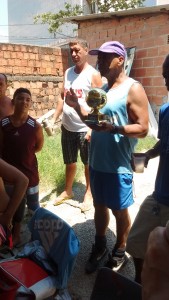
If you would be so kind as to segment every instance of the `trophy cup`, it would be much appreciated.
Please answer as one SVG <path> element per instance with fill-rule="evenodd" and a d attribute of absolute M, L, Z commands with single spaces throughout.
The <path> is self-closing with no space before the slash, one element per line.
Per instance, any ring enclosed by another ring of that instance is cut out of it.
<path fill-rule="evenodd" d="M 106 92 L 100 88 L 94 88 L 89 91 L 87 96 L 86 99 L 88 106 L 92 108 L 92 111 L 88 114 L 88 118 L 85 121 L 86 124 L 95 125 L 95 124 L 97 125 L 102 121 L 106 121 L 111 122 L 111 117 L 107 115 L 100 113 L 99 110 L 101 108 L 106 104 L 107 100 Z"/>

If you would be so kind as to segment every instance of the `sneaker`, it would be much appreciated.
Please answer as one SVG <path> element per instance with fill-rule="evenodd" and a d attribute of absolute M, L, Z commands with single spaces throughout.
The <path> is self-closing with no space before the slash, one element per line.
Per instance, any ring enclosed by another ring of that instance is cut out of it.
<path fill-rule="evenodd" d="M 100 268 L 100 264 L 104 257 L 107 255 L 108 251 L 106 247 L 101 251 L 96 248 L 94 244 L 93 243 L 92 250 L 92 251 L 86 265 L 85 270 L 87 274 L 89 274 L 95 272 L 98 268 L 99 266 Z"/>
<path fill-rule="evenodd" d="M 116 271 L 118 270 L 128 262 L 128 258 L 126 254 L 125 254 L 122 256 L 121 257 L 113 256 L 110 254 L 108 256 L 108 260 L 105 265 L 105 267 L 112 269 Z"/>

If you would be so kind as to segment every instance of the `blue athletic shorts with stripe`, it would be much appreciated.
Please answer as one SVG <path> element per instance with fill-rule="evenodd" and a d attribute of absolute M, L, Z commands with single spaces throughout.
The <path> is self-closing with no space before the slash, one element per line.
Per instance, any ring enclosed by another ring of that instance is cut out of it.
<path fill-rule="evenodd" d="M 125 209 L 132 205 L 134 203 L 133 196 L 132 185 L 133 179 L 133 175 L 124 173 L 125 174 L 108 173 L 96 171 L 90 167 L 89 169 L 90 175 L 90 182 L 92 195 L 93 197 L 94 205 L 100 204 L 105 206 L 111 209 L 112 210 L 118 210 Z"/>

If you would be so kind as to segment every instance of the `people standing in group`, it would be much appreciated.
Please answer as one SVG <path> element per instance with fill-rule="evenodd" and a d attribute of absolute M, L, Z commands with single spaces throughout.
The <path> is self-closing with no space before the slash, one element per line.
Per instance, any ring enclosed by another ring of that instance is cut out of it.
<path fill-rule="evenodd" d="M 6 97 L 7 85 L 7 76 L 5 74 L 1 73 L 0 74 L 0 120 L 4 117 L 12 114 L 13 112 L 13 105 L 11 100 L 7 95 Z"/>
<path fill-rule="evenodd" d="M 14 106 L 14 113 L 11 115 L 3 118 L 0 122 L 0 148 L 3 159 L 10 164 L 17 168 L 27 176 L 29 180 L 29 184 L 26 193 L 26 197 L 24 197 L 21 203 L 14 216 L 14 224 L 13 228 L 14 240 L 14 244 L 19 243 L 20 241 L 20 232 L 21 222 L 23 218 L 25 205 L 25 200 L 29 211 L 34 212 L 39 206 L 39 179 L 38 164 L 36 156 L 36 153 L 42 149 L 44 141 L 43 132 L 41 125 L 33 118 L 29 114 L 29 110 L 32 102 L 31 93 L 28 89 L 24 88 L 18 88 L 14 93 L 13 97 L 12 102 Z M 10 185 L 6 185 L 6 189 L 10 194 L 11 187 Z"/>
<path fill-rule="evenodd" d="M 95 208 L 94 219 L 96 232 L 95 239 L 95 243 L 93 244 L 91 253 L 86 265 L 86 273 L 92 273 L 99 267 L 108 251 L 107 246 L 106 233 L 109 222 L 109 209 L 111 209 L 116 221 L 116 242 L 110 255 L 110 252 L 105 266 L 112 268 L 119 268 L 127 261 L 126 250 L 126 242 L 131 224 L 128 207 L 133 204 L 132 182 L 133 178 L 132 170 L 130 162 L 132 153 L 137 142 L 137 138 L 142 138 L 146 136 L 148 131 L 148 100 L 144 90 L 140 83 L 126 75 L 124 69 L 124 65 L 126 57 L 126 51 L 124 45 L 116 41 L 110 41 L 105 43 L 98 49 L 89 50 L 89 55 L 98 55 L 98 68 L 102 76 L 107 78 L 108 83 L 105 89 L 107 92 L 107 103 L 99 112 L 108 115 L 114 119 L 114 123 L 102 121 L 98 126 L 89 126 L 93 129 L 91 134 L 89 165 L 91 189 Z M 76 94 L 71 88 L 66 95 L 66 103 L 76 110 L 83 121 L 87 118 L 88 114 L 78 103 Z"/>
<path fill-rule="evenodd" d="M 54 205 L 59 205 L 64 201 L 73 197 L 74 196 L 72 188 L 74 179 L 76 172 L 76 167 L 78 152 L 80 149 L 80 154 L 81 160 L 84 165 L 84 170 L 86 182 L 86 189 L 83 202 L 81 208 L 82 212 L 90 209 L 92 204 L 92 199 L 89 180 L 88 157 L 91 131 L 81 120 L 76 112 L 64 102 L 66 92 L 72 87 L 76 93 L 80 105 L 88 111 L 90 110 L 86 102 L 86 96 L 90 88 L 99 87 L 103 86 L 100 74 L 87 62 L 88 50 L 88 43 L 84 40 L 76 38 L 70 41 L 69 45 L 71 57 L 74 64 L 74 66 L 65 71 L 63 86 L 52 121 L 53 124 L 63 112 L 61 130 L 62 128 L 61 139 L 62 149 L 64 164 L 66 165 L 65 176 L 65 189 L 57 198 L 54 203 Z"/>
<path fill-rule="evenodd" d="M 133 258 L 136 272 L 135 280 L 140 283 L 141 281 L 141 274 L 147 245 L 148 237 L 151 231 L 157 226 L 165 226 L 167 221 L 169 220 L 169 186 L 168 182 L 169 174 L 169 103 L 165 103 L 161 108 L 159 114 L 159 123 L 158 136 L 159 140 L 152 149 L 148 150 L 145 154 L 145 166 L 147 166 L 149 159 L 151 159 L 159 156 L 159 164 L 156 178 L 155 183 L 155 188 L 153 194 L 148 196 L 147 197 L 142 204 L 133 224 L 130 233 L 128 237 L 127 246 L 127 250 Z M 169 55 L 167 55 L 163 64 L 163 75 L 168 92 L 169 90 Z"/>
<path fill-rule="evenodd" d="M 23 198 L 27 188 L 29 180 L 28 179 L 23 173 L 11 165 L 10 165 L 4 161 L 5 160 L 0 159 L 0 210 L 0 224 L 4 226 L 6 227 L 4 228 L 12 228 L 12 223 L 13 217 Z M 7 193 L 5 189 L 5 184 L 9 183 L 13 186 L 13 192 L 10 197 Z"/>

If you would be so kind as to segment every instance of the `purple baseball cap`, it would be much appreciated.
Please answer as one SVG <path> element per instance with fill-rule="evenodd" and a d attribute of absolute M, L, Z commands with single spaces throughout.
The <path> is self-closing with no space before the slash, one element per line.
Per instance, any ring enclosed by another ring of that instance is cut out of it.
<path fill-rule="evenodd" d="M 111 41 L 107 42 L 104 42 L 106 43 L 102 44 L 100 48 L 93 49 L 89 51 L 89 54 L 92 55 L 98 55 L 99 52 L 108 53 L 115 53 L 119 55 L 124 57 L 124 59 L 127 55 L 126 49 L 125 49 L 124 45 L 120 43 L 117 41 Z"/>

